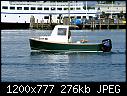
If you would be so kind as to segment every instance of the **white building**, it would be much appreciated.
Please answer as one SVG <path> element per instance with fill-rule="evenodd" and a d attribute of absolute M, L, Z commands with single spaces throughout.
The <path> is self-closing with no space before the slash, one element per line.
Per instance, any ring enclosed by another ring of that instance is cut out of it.
<path fill-rule="evenodd" d="M 121 12 L 122 10 L 124 14 L 125 12 L 126 14 L 126 2 L 124 3 L 118 3 L 112 4 L 114 3 L 110 4 L 96 4 L 96 10 L 98 10 L 98 12 L 103 12 L 112 14 L 116 14 Z"/>

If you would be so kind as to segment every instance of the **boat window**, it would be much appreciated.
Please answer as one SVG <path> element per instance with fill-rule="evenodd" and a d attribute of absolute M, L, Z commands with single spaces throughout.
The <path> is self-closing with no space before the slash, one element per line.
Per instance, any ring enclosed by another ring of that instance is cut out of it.
<path fill-rule="evenodd" d="M 74 8 L 70 8 L 70 10 L 74 10 Z"/>
<path fill-rule="evenodd" d="M 86 16 L 83 16 L 83 18 L 86 18 Z"/>
<path fill-rule="evenodd" d="M 29 7 L 24 7 L 24 10 L 29 10 Z"/>
<path fill-rule="evenodd" d="M 58 16 L 57 19 L 62 19 L 62 17 Z"/>
<path fill-rule="evenodd" d="M 69 17 L 72 19 L 75 17 L 73 16 Z"/>
<path fill-rule="evenodd" d="M 42 10 L 42 7 L 38 7 L 37 10 Z"/>
<path fill-rule="evenodd" d="M 8 9 L 8 7 L 6 6 L 2 6 L 2 9 Z"/>
<path fill-rule="evenodd" d="M 57 10 L 62 10 L 62 8 L 57 8 Z"/>
<path fill-rule="evenodd" d="M 93 16 L 89 16 L 89 19 L 93 18 L 91 17 Z"/>
<path fill-rule="evenodd" d="M 80 10 L 80 8 L 76 8 L 76 10 Z"/>
<path fill-rule="evenodd" d="M 77 19 L 81 19 L 81 16 L 77 16 Z"/>
<path fill-rule="evenodd" d="M 52 6 L 51 10 L 55 10 L 54 6 L 53 8 Z"/>
<path fill-rule="evenodd" d="M 44 19 L 49 19 L 49 16 L 44 16 Z"/>
<path fill-rule="evenodd" d="M 64 18 L 70 18 L 68 16 L 64 16 Z"/>
<path fill-rule="evenodd" d="M 66 35 L 67 29 L 68 28 L 58 28 L 58 35 Z"/>
<path fill-rule="evenodd" d="M 68 8 L 64 8 L 64 10 L 68 10 Z"/>
<path fill-rule="evenodd" d="M 22 10 L 22 7 L 17 7 L 17 10 Z"/>
<path fill-rule="evenodd" d="M 31 7 L 31 10 L 35 10 L 35 7 Z"/>
<path fill-rule="evenodd" d="M 14 7 L 10 7 L 10 10 L 14 10 L 16 8 Z"/>
<path fill-rule="evenodd" d="M 45 38 L 45 40 L 48 40 L 48 38 Z"/>
<path fill-rule="evenodd" d="M 49 8 L 47 7 L 45 7 L 44 10 L 49 10 Z"/>

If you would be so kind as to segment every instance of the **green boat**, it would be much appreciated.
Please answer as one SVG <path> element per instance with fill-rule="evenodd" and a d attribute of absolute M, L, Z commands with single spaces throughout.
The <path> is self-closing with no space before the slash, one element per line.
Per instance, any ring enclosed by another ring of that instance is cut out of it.
<path fill-rule="evenodd" d="M 112 44 L 111 39 L 106 39 L 102 40 L 102 43 L 90 43 L 86 40 L 84 40 L 78 41 L 74 43 L 75 42 L 71 42 L 71 31 L 69 30 L 73 29 L 77 29 L 77 26 L 65 25 L 56 25 L 52 32 L 50 36 L 45 36 L 33 37 L 29 39 L 30 43 L 31 50 L 47 51 L 58 52 L 65 52 L 69 51 L 74 52 L 110 52 L 112 48 Z"/>

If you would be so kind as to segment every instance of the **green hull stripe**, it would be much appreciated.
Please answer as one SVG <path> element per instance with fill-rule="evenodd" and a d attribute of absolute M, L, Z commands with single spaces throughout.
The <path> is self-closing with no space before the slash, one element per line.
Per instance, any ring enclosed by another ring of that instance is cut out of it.
<path fill-rule="evenodd" d="M 102 51 L 101 47 L 102 49 L 102 44 L 64 44 L 52 43 L 46 42 L 38 41 L 31 39 L 30 40 L 30 45 L 32 50 L 45 50 L 43 51 L 47 50 L 52 51 L 50 50 L 55 51 Z"/>

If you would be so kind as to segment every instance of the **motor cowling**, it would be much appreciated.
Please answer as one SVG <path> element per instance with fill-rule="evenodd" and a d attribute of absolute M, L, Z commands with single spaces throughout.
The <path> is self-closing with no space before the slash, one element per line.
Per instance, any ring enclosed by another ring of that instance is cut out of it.
<path fill-rule="evenodd" d="M 102 40 L 102 50 L 103 52 L 107 52 L 111 51 L 112 47 L 112 43 L 111 39 L 104 39 L 106 40 Z"/>

